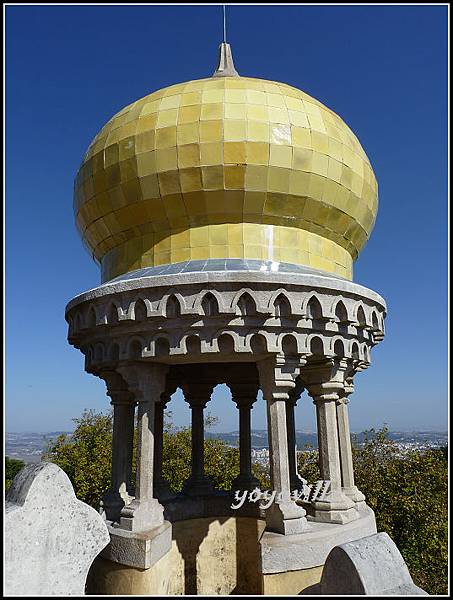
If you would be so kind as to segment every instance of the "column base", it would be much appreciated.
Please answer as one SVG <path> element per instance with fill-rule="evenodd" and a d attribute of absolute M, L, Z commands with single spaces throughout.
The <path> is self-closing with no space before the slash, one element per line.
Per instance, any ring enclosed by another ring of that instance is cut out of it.
<path fill-rule="evenodd" d="M 285 535 L 292 535 L 302 533 L 308 529 L 309 527 L 306 517 L 306 512 L 302 507 L 291 501 L 274 503 L 266 510 L 266 530 Z"/>
<path fill-rule="evenodd" d="M 209 478 L 205 476 L 195 477 L 190 476 L 185 482 L 182 490 L 183 494 L 190 496 L 208 495 L 214 493 L 214 488 L 212 483 Z"/>
<path fill-rule="evenodd" d="M 342 492 L 355 503 L 355 508 L 361 512 L 366 509 L 366 504 L 364 495 L 355 485 L 350 487 L 343 487 Z"/>
<path fill-rule="evenodd" d="M 349 498 L 340 490 L 333 490 L 327 494 L 325 498 L 321 501 L 315 501 L 313 504 L 313 520 L 324 523 L 330 523 L 345 524 L 360 518 L 354 502 Z"/>
<path fill-rule="evenodd" d="M 117 563 L 141 569 L 148 569 L 161 559 L 166 553 L 170 551 L 172 544 L 172 526 L 170 522 L 165 521 L 159 526 L 139 533 L 125 530 L 114 523 L 107 524 L 111 540 L 107 547 L 100 553 L 102 557 Z"/>
<path fill-rule="evenodd" d="M 125 530 L 133 532 L 141 532 L 149 530 L 162 525 L 164 521 L 163 514 L 164 508 L 155 497 L 150 499 L 142 501 L 135 499 L 128 505 L 123 508 L 121 512 L 120 527 Z"/>

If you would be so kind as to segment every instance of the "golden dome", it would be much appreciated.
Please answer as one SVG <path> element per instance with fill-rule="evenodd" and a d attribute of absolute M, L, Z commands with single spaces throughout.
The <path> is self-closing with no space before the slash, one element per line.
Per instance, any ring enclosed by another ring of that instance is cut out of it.
<path fill-rule="evenodd" d="M 269 260 L 303 265 L 352 279 L 352 263 L 368 239 L 377 213 L 377 183 L 371 166 L 357 138 L 339 116 L 307 94 L 288 85 L 255 78 L 227 76 L 197 80 L 170 86 L 146 96 L 121 110 L 102 128 L 89 147 L 75 180 L 74 207 L 77 227 L 95 259 L 101 263 L 103 281 L 139 268 L 191 260 L 215 258 L 239 258 Z"/>

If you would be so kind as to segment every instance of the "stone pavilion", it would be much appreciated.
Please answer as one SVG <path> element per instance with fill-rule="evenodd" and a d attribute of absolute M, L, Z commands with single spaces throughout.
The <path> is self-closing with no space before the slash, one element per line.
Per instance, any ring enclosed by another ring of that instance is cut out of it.
<path fill-rule="evenodd" d="M 92 567 L 88 589 L 101 594 L 159 594 L 298 593 L 320 580 L 323 564 L 334 546 L 376 533 L 375 516 L 354 481 L 348 412 L 356 374 L 370 366 L 372 348 L 383 339 L 386 305 L 381 295 L 352 281 L 352 265 L 371 234 L 378 207 L 377 183 L 370 163 L 356 136 L 337 114 L 306 93 L 287 84 L 239 75 L 234 66 L 229 44 L 222 43 L 217 69 L 211 77 L 169 86 L 137 100 L 112 117 L 90 144 L 75 180 L 74 213 L 81 239 L 101 268 L 102 284 L 73 298 L 66 307 L 69 342 L 85 355 L 85 371 L 104 380 L 114 413 L 111 486 L 101 506 L 112 540 Z M 251 411 L 261 389 L 267 409 L 271 487 L 280 495 L 266 510 L 248 502 L 239 510 L 231 509 L 232 495 L 215 489 L 204 471 L 204 412 L 216 384 L 226 384 L 231 392 L 231 409 L 238 412 L 240 467 L 233 489 L 251 490 L 258 486 L 251 469 Z M 172 494 L 162 475 L 164 409 L 178 387 L 191 409 L 192 469 L 181 493 Z M 305 504 L 291 494 L 302 486 L 296 463 L 294 407 L 305 390 L 316 412 L 321 478 L 331 483 L 324 499 Z M 135 482 L 132 475 L 134 429 L 137 437 Z"/>

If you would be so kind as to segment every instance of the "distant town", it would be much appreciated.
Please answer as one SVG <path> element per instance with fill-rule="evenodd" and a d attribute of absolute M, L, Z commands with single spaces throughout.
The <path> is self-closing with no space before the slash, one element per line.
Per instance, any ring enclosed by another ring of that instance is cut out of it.
<path fill-rule="evenodd" d="M 6 455 L 12 458 L 19 459 L 27 463 L 39 462 L 50 441 L 56 438 L 63 433 L 71 434 L 71 432 L 56 431 L 45 433 L 6 433 Z M 424 449 L 444 447 L 448 444 L 448 432 L 430 431 L 414 431 L 410 432 L 390 431 L 388 436 L 397 443 L 402 453 L 415 449 Z M 252 430 L 252 460 L 265 465 L 268 461 L 269 455 L 267 434 L 266 430 Z M 296 431 L 297 447 L 299 451 L 317 449 L 317 433 Z M 206 437 L 221 439 L 227 444 L 237 448 L 239 435 L 238 431 L 219 433 L 206 432 Z M 364 432 L 352 434 L 360 445 L 366 437 Z"/>

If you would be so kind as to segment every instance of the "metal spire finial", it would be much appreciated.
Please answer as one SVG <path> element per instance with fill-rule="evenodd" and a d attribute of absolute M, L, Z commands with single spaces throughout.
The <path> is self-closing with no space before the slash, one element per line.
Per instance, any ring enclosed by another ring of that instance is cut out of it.
<path fill-rule="evenodd" d="M 223 41 L 219 48 L 219 56 L 218 65 L 212 77 L 239 77 L 239 75 L 235 68 L 230 45 L 226 41 L 226 5 L 223 5 Z"/>

